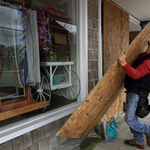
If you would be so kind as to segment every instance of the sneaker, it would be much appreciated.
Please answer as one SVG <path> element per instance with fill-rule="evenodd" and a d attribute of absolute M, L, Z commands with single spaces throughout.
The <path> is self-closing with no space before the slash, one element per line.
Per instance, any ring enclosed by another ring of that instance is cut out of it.
<path fill-rule="evenodd" d="M 132 140 L 125 140 L 124 143 L 131 146 L 135 146 L 141 149 L 144 149 L 144 143 L 138 143 L 133 140 L 135 139 L 130 139 Z"/>
<path fill-rule="evenodd" d="M 146 136 L 147 142 L 147 146 L 149 146 L 150 148 L 150 135 L 148 136 Z"/>

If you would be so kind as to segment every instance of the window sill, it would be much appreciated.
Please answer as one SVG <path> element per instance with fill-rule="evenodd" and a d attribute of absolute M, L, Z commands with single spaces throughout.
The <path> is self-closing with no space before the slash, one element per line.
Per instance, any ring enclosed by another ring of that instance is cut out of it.
<path fill-rule="evenodd" d="M 0 144 L 4 143 L 5 142 L 10 140 L 27 133 L 31 131 L 41 127 L 52 122 L 62 118 L 73 113 L 78 107 L 81 103 L 82 102 L 77 102 L 64 106 L 60 108 L 47 112 L 34 117 L 29 118 L 22 121 L 20 121 L 16 123 L 11 124 L 1 128 L 0 131 Z"/>

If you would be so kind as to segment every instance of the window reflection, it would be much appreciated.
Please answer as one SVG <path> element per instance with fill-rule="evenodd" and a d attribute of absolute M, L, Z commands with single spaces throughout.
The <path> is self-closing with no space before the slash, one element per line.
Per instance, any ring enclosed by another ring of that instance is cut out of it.
<path fill-rule="evenodd" d="M 62 93 L 59 88 L 55 90 L 49 89 L 51 96 L 50 105 L 44 109 L 39 109 L 23 114 L 17 116 L 12 119 L 11 118 L 6 120 L 1 121 L 0 127 L 34 116 L 41 114 L 46 111 L 48 112 L 52 110 L 72 103 L 77 102 L 77 97 L 79 94 L 79 78 L 77 75 L 77 43 L 76 45 L 77 32 L 76 7 L 76 0 L 48 0 L 34 0 L 31 4 L 27 9 L 28 14 L 27 17 L 27 24 L 33 19 L 29 18 L 34 14 L 31 14 L 31 10 L 37 11 L 37 9 L 43 10 L 45 14 L 41 14 L 41 10 L 37 14 L 37 22 L 38 36 L 33 36 L 34 38 L 37 37 L 39 38 L 39 56 L 41 62 L 73 62 L 72 71 L 70 73 L 73 79 L 72 86 L 73 91 L 68 96 L 68 91 L 64 89 Z M 18 56 L 20 48 L 20 46 L 18 42 L 20 33 L 25 29 L 21 25 L 19 16 L 22 12 L 14 9 L 9 4 L 9 8 L 7 7 L 0 6 L 0 13 L 1 17 L 0 26 L 0 53 L 4 58 L 4 66 L 5 74 L 4 71 L 0 80 L 0 92 L 4 97 L 2 98 L 2 102 L 10 101 L 8 100 L 14 98 L 24 97 L 26 93 L 23 88 L 17 88 L 21 87 L 12 83 L 9 86 L 7 83 L 7 87 L 3 88 L 6 84 L 3 79 L 8 82 L 14 81 L 14 79 L 21 85 L 21 81 L 17 80 L 17 78 L 19 75 L 18 69 L 20 64 L 20 60 Z M 27 27 L 27 34 L 28 42 L 31 42 L 26 44 L 26 49 L 38 49 L 32 45 L 34 40 L 29 37 L 29 33 L 33 33 L 31 29 Z M 34 75 L 37 74 L 30 62 L 28 66 Z M 50 82 L 49 77 L 41 68 L 41 73 L 44 74 L 48 82 Z M 44 18 L 45 24 L 41 24 L 42 26 L 40 29 L 39 24 L 43 21 Z M 56 73 L 62 73 L 63 69 L 60 68 Z M 25 81 L 26 83 L 30 81 L 29 76 Z M 35 81 L 34 84 L 26 84 L 30 86 L 30 87 L 35 85 L 36 83 Z M 52 28 L 50 30 L 50 23 L 54 23 Z M 46 91 L 42 89 L 36 89 L 36 91 L 41 91 Z M 32 59 L 32 54 L 28 54 L 28 59 L 30 55 Z M 2 61 L 0 61 L 0 65 L 2 69 Z M 75 99 L 72 99 L 72 95 L 73 97 L 75 92 Z M 43 36 L 47 36 L 45 40 Z M 44 51 L 44 55 L 40 53 Z M 70 67 L 66 67 L 68 71 Z M 30 24 L 30 27 L 35 26 Z M 38 97 L 43 97 L 43 94 Z M 36 65 L 38 63 L 33 61 Z M 49 17 L 47 16 L 49 12 Z M 43 31 L 43 27 L 45 28 Z M 67 72 L 67 76 L 69 76 Z M 37 83 L 40 84 L 40 82 Z"/>

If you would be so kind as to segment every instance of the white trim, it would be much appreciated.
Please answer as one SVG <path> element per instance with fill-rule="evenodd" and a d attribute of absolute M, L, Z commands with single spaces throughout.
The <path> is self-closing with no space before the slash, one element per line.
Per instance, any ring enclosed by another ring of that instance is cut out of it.
<path fill-rule="evenodd" d="M 79 42 L 80 40 L 79 44 L 80 58 L 80 73 L 81 89 L 82 89 L 80 94 L 81 98 L 81 101 L 83 101 L 86 97 L 88 94 L 88 23 L 87 18 L 88 20 L 87 14 L 88 16 L 87 11 L 87 0 L 80 0 L 79 3 Z"/>
<path fill-rule="evenodd" d="M 130 32 L 137 31 L 141 31 L 141 22 L 135 18 L 133 16 L 129 15 L 129 30 Z"/>
<path fill-rule="evenodd" d="M 79 40 L 79 21 L 80 23 L 79 18 L 79 7 L 78 8 L 77 6 L 79 6 L 79 1 L 80 0 L 76 0 L 76 22 L 77 28 L 76 38 L 77 36 L 76 45 L 77 45 L 76 48 L 77 49 L 76 52 L 76 57 L 77 55 L 76 59 L 77 71 L 78 76 L 79 74 L 79 79 L 80 77 L 80 58 L 79 45 L 80 41 Z M 81 97 L 79 93 L 79 96 L 77 98 L 78 101 L 80 101 Z"/>
<path fill-rule="evenodd" d="M 72 104 L 71 104 L 54 110 L 49 112 L 44 113 L 31 118 L 20 121 L 16 123 L 11 124 L 1 128 L 0 135 L 0 144 L 4 143 L 5 142 L 10 140 L 27 133 L 31 131 L 41 127 L 45 125 L 55 121 L 68 115 L 72 114 L 78 107 L 81 103 L 77 102 Z"/>
<path fill-rule="evenodd" d="M 99 10 L 98 13 L 98 21 L 99 19 L 98 24 L 98 28 L 99 26 L 98 31 L 99 31 L 98 36 L 98 53 L 99 51 L 98 56 L 98 62 L 99 74 L 98 78 L 99 76 L 99 81 L 102 77 L 103 73 L 103 64 L 102 61 L 103 63 L 102 57 L 103 59 L 102 54 L 103 54 L 102 45 L 102 31 L 101 33 L 102 28 L 101 27 L 102 23 L 101 19 L 102 19 L 101 15 L 102 17 L 102 12 L 101 14 L 102 10 L 101 8 L 102 8 L 101 4 L 102 6 L 102 0 L 99 0 L 99 2 L 98 7 L 99 5 L 98 10 Z"/>
<path fill-rule="evenodd" d="M 129 15 L 129 21 L 139 26 L 140 26 L 141 22 L 140 24 L 140 21 L 133 17 L 134 16 Z"/>

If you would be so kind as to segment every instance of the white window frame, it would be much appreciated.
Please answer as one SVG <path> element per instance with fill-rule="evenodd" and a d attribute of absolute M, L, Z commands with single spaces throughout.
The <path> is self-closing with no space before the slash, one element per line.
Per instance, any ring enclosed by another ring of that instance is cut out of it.
<path fill-rule="evenodd" d="M 80 42 L 79 42 L 80 64 L 80 73 L 79 71 L 80 75 L 81 88 L 80 97 L 82 102 L 86 97 L 88 94 L 88 14 L 87 10 L 88 6 L 88 1 L 86 0 L 80 0 L 79 5 L 79 14 L 80 18 L 79 21 L 80 21 L 79 28 L 79 38 Z"/>
<path fill-rule="evenodd" d="M 79 31 L 77 31 L 78 40 L 77 43 L 77 49 L 79 49 L 79 52 L 77 52 L 77 58 L 79 58 L 78 62 L 77 60 L 77 65 L 79 66 L 77 72 L 79 75 L 81 83 L 81 90 L 80 95 L 79 97 L 80 101 L 73 103 L 45 113 L 20 121 L 0 128 L 0 144 L 1 144 L 17 137 L 48 124 L 62 118 L 71 114 L 78 108 L 81 103 L 86 97 L 88 94 L 88 23 L 87 18 L 88 20 L 87 13 L 87 4 L 88 0 L 77 0 L 77 1 L 76 5 L 80 7 L 77 7 L 77 16 L 79 16 L 78 20 Z M 99 68 L 103 68 L 102 67 L 102 61 L 101 56 L 102 58 L 101 39 L 101 32 L 99 32 L 99 59 L 99 64 L 100 64 Z M 99 0 L 99 20 L 101 20 L 101 0 Z M 100 77 L 98 78 L 102 78 L 102 73 L 101 69 L 99 71 Z M 101 22 L 99 22 L 99 31 L 101 31 Z"/>
<path fill-rule="evenodd" d="M 98 36 L 98 40 L 99 38 L 98 43 L 98 48 L 99 46 L 98 50 L 99 54 L 98 52 L 98 64 L 99 72 L 98 70 L 99 74 L 98 73 L 99 77 L 98 75 L 100 81 L 101 77 L 102 79 L 103 73 L 103 68 L 102 70 L 103 66 L 103 62 L 102 64 L 103 60 L 103 56 L 102 58 L 103 51 L 102 53 L 103 49 L 102 51 L 103 47 L 102 49 L 102 31 L 101 33 L 102 29 L 101 27 L 102 23 L 102 19 L 101 14 L 102 16 L 102 9 L 101 11 L 102 5 L 102 1 L 104 0 L 99 0 L 99 4 L 97 5 L 99 5 L 98 20 L 98 32 L 99 30 Z"/>
<path fill-rule="evenodd" d="M 8 141 L 13 139 L 17 137 L 27 133 L 43 126 L 55 121 L 71 114 L 78 108 L 81 103 L 81 101 L 77 100 L 79 101 L 53 110 L 36 116 L 19 121 L 15 123 L 10 124 L 0 128 L 0 144 L 1 144 Z M 79 17 L 77 21 L 79 27 L 80 29 L 81 24 L 84 23 L 84 22 L 80 19 L 84 17 Z M 77 7 L 78 10 L 76 11 L 77 15 L 78 16 L 79 16 L 78 12 L 82 12 L 82 8 L 80 7 L 79 8 Z M 80 36 L 82 35 L 80 34 L 77 34 L 78 38 L 80 38 L 77 42 L 78 42 L 77 45 L 78 45 L 81 38 Z M 76 5 L 79 6 L 81 6 L 80 5 L 81 1 L 77 0 L 77 1 Z M 85 0 L 84 1 L 83 3 L 82 1 L 82 6 L 84 6 L 84 2 L 86 3 L 88 2 Z M 77 52 L 77 56 L 81 55 L 80 54 L 80 52 Z M 81 61 L 77 61 L 78 63 L 77 65 L 79 66 L 79 62 Z M 80 70 L 79 68 L 77 71 L 77 74 Z M 76 47 L 79 49 L 80 47 L 81 46 Z M 78 98 L 81 99 L 81 96 Z M 80 58 L 78 57 L 77 57 L 78 59 Z M 87 24 L 86 22 L 85 24 Z M 76 32 L 78 33 L 78 31 Z M 76 67 L 78 68 L 80 67 Z M 79 75 L 80 77 L 80 74 Z"/>

